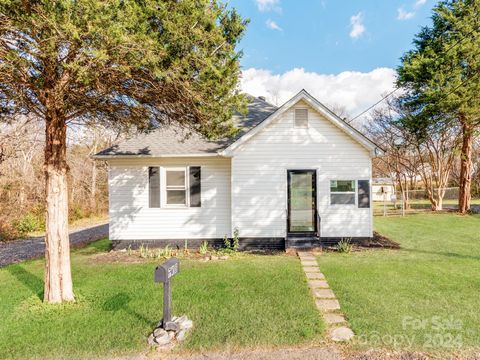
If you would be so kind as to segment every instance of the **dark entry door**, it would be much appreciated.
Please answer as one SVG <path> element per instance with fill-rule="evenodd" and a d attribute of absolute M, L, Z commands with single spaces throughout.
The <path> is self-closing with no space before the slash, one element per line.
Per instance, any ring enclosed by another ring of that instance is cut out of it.
<path fill-rule="evenodd" d="M 316 231 L 316 170 L 288 170 L 287 174 L 288 188 L 288 210 L 287 233 L 294 235 L 299 235 L 312 236 Z"/>

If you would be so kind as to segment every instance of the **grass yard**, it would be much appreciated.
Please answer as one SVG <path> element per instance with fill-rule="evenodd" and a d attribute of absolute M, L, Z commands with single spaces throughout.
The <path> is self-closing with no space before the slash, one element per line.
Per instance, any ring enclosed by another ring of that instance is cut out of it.
<path fill-rule="evenodd" d="M 73 274 L 77 303 L 57 306 L 42 304 L 41 299 L 43 288 L 43 260 L 37 260 L 0 269 L 0 353 L 2 358 L 86 358 L 142 352 L 147 349 L 146 338 L 161 317 L 162 311 L 162 287 L 153 285 L 153 271 L 156 262 L 130 264 L 120 263 L 103 263 L 95 260 L 98 253 L 108 251 L 109 241 L 103 240 L 73 253 Z M 195 260 L 181 261 L 181 271 L 173 280 L 173 296 L 174 314 L 185 314 L 194 321 L 194 329 L 178 350 L 230 349 L 237 348 L 286 346 L 321 341 L 324 326 L 307 287 L 298 259 L 284 255 L 263 256 L 243 254 L 225 261 L 211 261 L 206 263 Z"/>
<path fill-rule="evenodd" d="M 382 234 L 401 244 L 402 249 L 358 252 L 347 254 L 329 253 L 319 256 L 320 268 L 325 274 L 357 336 L 357 343 L 383 347 L 430 351 L 438 351 L 480 348 L 480 216 L 461 216 L 454 214 L 418 214 L 405 217 L 375 217 L 375 228 Z"/>

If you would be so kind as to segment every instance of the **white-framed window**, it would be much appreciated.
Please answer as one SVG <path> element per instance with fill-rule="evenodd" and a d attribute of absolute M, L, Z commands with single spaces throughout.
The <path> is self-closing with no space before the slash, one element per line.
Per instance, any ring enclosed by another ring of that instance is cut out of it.
<path fill-rule="evenodd" d="M 201 166 L 163 166 L 161 167 L 149 167 L 149 207 L 152 208 L 156 207 L 169 208 L 201 207 Z"/>
<path fill-rule="evenodd" d="M 296 108 L 294 112 L 294 127 L 297 128 L 308 128 L 308 109 L 304 108 Z"/>
<path fill-rule="evenodd" d="M 165 207 L 188 207 L 188 182 L 187 167 L 165 167 L 164 170 L 164 203 L 163 203 Z"/>
<path fill-rule="evenodd" d="M 356 180 L 330 180 L 330 205 L 356 205 Z"/>

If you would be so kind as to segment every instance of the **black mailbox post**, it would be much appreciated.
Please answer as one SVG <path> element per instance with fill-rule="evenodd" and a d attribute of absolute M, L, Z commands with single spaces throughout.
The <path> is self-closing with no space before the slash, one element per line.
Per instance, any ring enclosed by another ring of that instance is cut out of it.
<path fill-rule="evenodd" d="M 174 276 L 179 272 L 179 260 L 176 258 L 171 258 L 162 264 L 156 267 L 154 277 L 155 282 L 162 282 L 164 287 L 163 306 L 163 314 L 162 327 L 166 330 L 177 330 L 177 324 L 171 321 L 171 284 L 170 279 Z"/>

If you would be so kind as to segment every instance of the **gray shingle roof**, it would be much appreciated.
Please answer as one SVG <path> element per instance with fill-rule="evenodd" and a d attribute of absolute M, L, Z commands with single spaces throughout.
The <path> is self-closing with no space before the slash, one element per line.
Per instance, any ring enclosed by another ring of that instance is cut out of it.
<path fill-rule="evenodd" d="M 234 123 L 240 130 L 238 134 L 233 138 L 226 139 L 215 141 L 211 141 L 199 134 L 182 128 L 176 125 L 162 126 L 152 132 L 145 134 L 140 134 L 132 138 L 101 151 L 95 155 L 95 157 L 124 156 L 148 156 L 191 155 L 203 155 L 214 154 L 224 149 L 237 140 L 246 133 L 262 122 L 278 108 L 262 99 L 251 96 L 248 96 L 248 113 L 245 115 L 235 114 L 233 118 Z"/>

